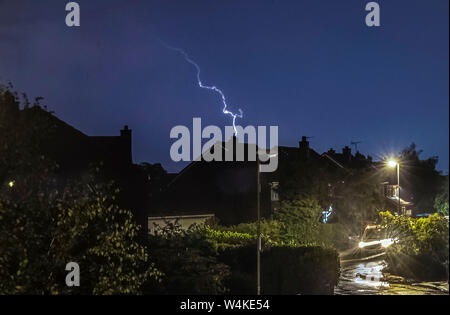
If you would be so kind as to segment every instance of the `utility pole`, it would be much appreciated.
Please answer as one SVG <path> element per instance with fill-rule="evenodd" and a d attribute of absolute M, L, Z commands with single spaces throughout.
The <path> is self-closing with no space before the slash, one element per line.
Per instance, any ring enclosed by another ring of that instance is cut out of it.
<path fill-rule="evenodd" d="M 401 206 L 400 191 L 400 162 L 397 161 L 393 159 L 392 159 L 387 162 L 387 165 L 392 168 L 396 167 L 397 169 L 397 177 L 398 195 L 398 213 L 400 214 L 406 214 L 406 211 L 403 213 Z"/>
<path fill-rule="evenodd" d="M 403 213 L 402 210 L 401 206 L 400 191 L 400 163 L 397 163 L 397 176 L 398 192 L 398 204 L 399 210 L 398 208 L 399 214 L 405 215 L 407 213 Z"/>
<path fill-rule="evenodd" d="M 261 251 L 261 237 L 260 216 L 260 195 L 261 191 L 260 174 L 260 167 L 259 154 L 257 154 L 257 208 L 257 295 L 261 295 L 261 282 L 260 275 L 261 269 L 260 267 L 261 259 L 260 255 Z"/>

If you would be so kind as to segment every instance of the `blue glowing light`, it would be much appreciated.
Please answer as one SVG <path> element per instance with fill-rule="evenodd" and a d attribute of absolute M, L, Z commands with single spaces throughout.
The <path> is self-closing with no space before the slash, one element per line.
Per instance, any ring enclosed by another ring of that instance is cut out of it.
<path fill-rule="evenodd" d="M 323 223 L 327 223 L 329 216 L 332 214 L 333 210 L 332 206 L 330 204 L 329 210 L 325 211 L 322 212 L 323 217 L 322 221 Z"/>

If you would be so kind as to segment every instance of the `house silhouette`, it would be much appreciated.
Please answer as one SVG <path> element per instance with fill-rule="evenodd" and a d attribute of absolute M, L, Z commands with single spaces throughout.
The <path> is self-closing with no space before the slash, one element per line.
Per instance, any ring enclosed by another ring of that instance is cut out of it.
<path fill-rule="evenodd" d="M 244 143 L 245 155 L 244 161 L 236 161 L 235 152 L 233 161 L 225 161 L 227 143 L 222 142 L 212 146 L 209 150 L 222 149 L 222 161 L 206 161 L 201 157 L 192 162 L 171 180 L 150 213 L 151 216 L 162 215 L 197 215 L 213 213 L 221 224 L 230 225 L 255 221 L 257 217 L 257 181 L 258 169 L 257 162 L 248 158 L 248 153 L 251 148 L 257 152 L 259 148 L 252 148 L 255 144 Z M 280 172 L 291 163 L 305 163 L 309 161 L 314 161 L 331 168 L 360 167 L 366 167 L 372 163 L 372 159 L 359 153 L 352 155 L 351 150 L 347 145 L 341 153 L 336 153 L 333 149 L 321 155 L 311 148 L 307 137 L 302 137 L 298 147 L 278 146 L 277 149 L 279 161 L 279 169 L 272 173 L 260 173 L 260 183 L 261 187 L 260 200 L 260 211 L 263 218 L 270 219 L 280 206 L 280 202 L 277 189 L 280 181 Z M 233 137 L 228 141 L 232 142 L 232 147 L 236 149 L 237 138 Z"/>

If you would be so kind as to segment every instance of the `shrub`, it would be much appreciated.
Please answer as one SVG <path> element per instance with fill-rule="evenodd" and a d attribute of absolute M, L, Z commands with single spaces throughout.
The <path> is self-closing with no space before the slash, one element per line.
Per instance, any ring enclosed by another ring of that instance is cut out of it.
<path fill-rule="evenodd" d="M 256 241 L 256 234 L 242 233 L 231 231 L 221 231 L 212 229 L 209 227 L 205 227 L 205 236 L 215 244 L 217 249 L 218 246 L 223 246 L 227 245 L 232 246 L 242 246 Z"/>
<path fill-rule="evenodd" d="M 324 248 L 319 246 L 272 246 L 264 249 L 261 255 L 261 290 L 263 294 L 332 294 L 339 277 L 339 260 L 337 252 L 333 249 Z M 219 260 L 230 266 L 231 274 L 226 283 L 232 294 L 256 294 L 256 244 L 239 247 L 222 247 L 219 253 Z"/>
<path fill-rule="evenodd" d="M 158 277 L 158 271 L 149 263 L 147 249 L 138 243 L 139 226 L 135 223 L 132 213 L 117 206 L 116 195 L 111 184 L 104 184 L 93 175 L 65 186 L 61 191 L 56 187 L 54 178 L 43 172 L 25 175 L 17 178 L 13 187 L 0 186 L 0 294 L 141 294 L 141 285 L 149 279 Z M 81 287 L 67 287 L 65 281 L 66 272 L 65 267 L 68 262 L 77 262 L 80 268 Z"/>
<path fill-rule="evenodd" d="M 275 218 L 281 222 L 280 238 L 283 243 L 288 243 L 293 241 L 297 243 L 313 243 L 317 241 L 319 237 L 319 228 L 322 210 L 317 200 L 313 198 L 301 195 L 298 196 L 298 197 L 292 200 L 285 200 L 281 202 L 281 209 L 276 214 Z"/>
<path fill-rule="evenodd" d="M 207 226 L 193 228 L 187 231 L 182 231 L 178 226 L 169 224 L 162 232 L 155 236 L 151 236 L 149 244 L 156 267 L 164 273 L 161 283 L 155 283 L 148 290 L 152 293 L 187 294 L 256 294 L 256 247 L 257 239 L 256 234 L 244 233 L 213 229 Z M 295 244 L 291 245 L 273 242 L 266 237 L 263 241 L 263 250 L 261 254 L 261 271 L 262 293 L 267 294 L 325 294 L 332 293 L 339 276 L 339 265 L 338 254 L 334 249 L 317 246 Z"/>
<path fill-rule="evenodd" d="M 432 215 L 427 218 L 416 219 L 403 216 L 395 216 L 387 212 L 380 213 L 382 219 L 382 223 L 386 228 L 391 237 L 398 239 L 396 243 L 389 247 L 387 251 L 387 259 L 389 266 L 388 270 L 393 273 L 419 280 L 440 280 L 448 277 L 449 245 L 449 229 L 448 220 L 436 214 Z"/>
<path fill-rule="evenodd" d="M 345 226 L 341 224 L 337 223 L 328 223 L 326 224 L 320 224 L 318 230 L 319 230 L 319 234 L 317 242 L 326 246 L 331 246 L 335 248 L 340 250 L 344 250 L 352 247 L 354 244 L 351 243 L 349 239 L 349 233 Z"/>
<path fill-rule="evenodd" d="M 277 220 L 266 220 L 262 219 L 260 224 L 262 238 L 268 242 L 282 243 L 281 231 L 283 227 L 283 223 Z M 218 226 L 214 226 L 215 231 L 228 231 L 232 232 L 245 234 L 250 235 L 252 239 L 256 239 L 257 235 L 258 222 L 252 222 L 250 223 L 243 223 L 233 226 L 228 227 Z"/>
<path fill-rule="evenodd" d="M 339 259 L 338 254 L 335 250 L 318 246 L 283 246 L 281 247 L 273 247 L 263 253 L 262 258 L 262 280 L 264 281 L 262 285 L 262 293 L 267 294 L 333 294 L 335 285 L 337 284 L 339 276 Z"/>
<path fill-rule="evenodd" d="M 201 227 L 193 227 L 186 231 L 182 230 L 179 225 L 175 224 L 169 224 L 158 232 L 158 234 L 149 236 L 149 248 L 151 249 L 152 259 L 157 267 L 163 274 L 160 281 L 153 281 L 149 283 L 145 291 L 151 294 L 222 294 L 227 292 L 227 288 L 224 284 L 224 279 L 229 276 L 229 267 L 217 260 L 217 249 L 214 242 L 211 241 L 209 236 L 214 232 Z M 220 235 L 216 235 L 216 237 L 224 237 Z"/>

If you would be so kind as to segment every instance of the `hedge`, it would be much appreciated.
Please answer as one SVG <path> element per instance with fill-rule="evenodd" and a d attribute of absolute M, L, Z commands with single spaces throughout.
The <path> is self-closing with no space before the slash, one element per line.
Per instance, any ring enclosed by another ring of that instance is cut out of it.
<path fill-rule="evenodd" d="M 242 233 L 227 231 L 217 231 L 207 226 L 181 232 L 173 227 L 163 235 L 149 237 L 149 247 L 157 267 L 163 271 L 164 275 L 162 283 L 150 285 L 147 292 L 170 294 L 220 294 L 227 293 L 235 295 L 242 294 L 256 295 L 256 236 L 248 233 Z M 269 237 L 263 236 L 263 250 L 261 254 L 261 281 L 263 294 L 332 294 L 339 277 L 339 262 L 338 253 L 333 249 L 315 245 L 282 244 L 273 242 Z"/>
<path fill-rule="evenodd" d="M 448 279 L 449 251 L 449 223 L 447 219 L 436 214 L 431 215 L 427 218 L 422 218 L 418 219 L 402 216 L 395 216 L 388 212 L 381 212 L 382 225 L 386 228 L 390 236 L 396 239 L 396 243 L 389 247 L 386 252 L 386 259 L 388 263 L 388 267 L 386 271 L 390 273 L 421 281 L 435 281 Z"/>
<path fill-rule="evenodd" d="M 272 246 L 263 250 L 261 254 L 261 294 L 333 294 L 334 288 L 338 281 L 339 275 L 339 261 L 338 254 L 334 249 L 324 248 L 320 246 Z M 237 247 L 225 246 L 219 248 L 218 260 L 231 267 L 231 275 L 225 282 L 232 294 L 256 294 L 256 244 Z"/>

